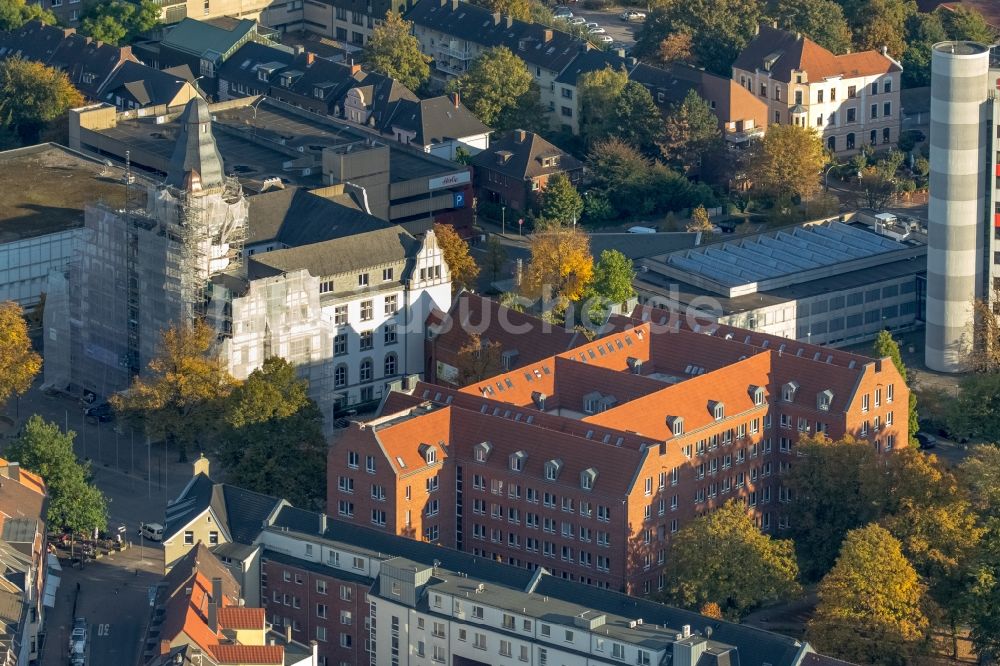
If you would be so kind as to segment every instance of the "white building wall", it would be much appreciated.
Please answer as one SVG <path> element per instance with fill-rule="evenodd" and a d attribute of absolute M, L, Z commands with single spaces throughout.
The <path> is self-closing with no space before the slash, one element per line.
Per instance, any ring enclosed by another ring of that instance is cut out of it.
<path fill-rule="evenodd" d="M 12 300 L 26 307 L 37 303 L 45 289 L 48 273 L 53 270 L 60 271 L 65 269 L 68 261 L 72 258 L 79 231 L 77 228 L 0 244 L 0 301 Z"/>

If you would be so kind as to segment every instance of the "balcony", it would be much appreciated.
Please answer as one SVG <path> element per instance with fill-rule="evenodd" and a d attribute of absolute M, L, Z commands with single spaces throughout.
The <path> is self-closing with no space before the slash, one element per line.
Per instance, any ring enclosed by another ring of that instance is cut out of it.
<path fill-rule="evenodd" d="M 467 69 L 464 64 L 456 64 L 438 59 L 439 60 L 435 60 L 435 66 L 438 70 L 450 75 L 459 76 L 465 73 Z"/>
<path fill-rule="evenodd" d="M 452 46 L 446 46 L 442 44 L 438 48 L 438 54 L 464 61 L 474 60 L 475 56 L 467 50 L 456 48 Z"/>

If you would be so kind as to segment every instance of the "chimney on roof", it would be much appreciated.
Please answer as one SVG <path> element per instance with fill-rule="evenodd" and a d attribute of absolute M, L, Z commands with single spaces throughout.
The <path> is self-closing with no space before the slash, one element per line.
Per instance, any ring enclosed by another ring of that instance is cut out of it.
<path fill-rule="evenodd" d="M 306 62 L 306 66 L 308 67 L 313 65 L 316 57 L 315 53 L 311 52 L 306 52 L 305 56 Z"/>
<path fill-rule="evenodd" d="M 881 53 L 884 57 L 888 55 L 888 50 L 887 45 L 883 45 L 881 48 Z"/>
<path fill-rule="evenodd" d="M 221 606 L 223 594 L 222 589 L 222 578 L 216 577 L 212 579 L 212 594 L 211 598 L 213 602 L 215 602 Z"/>
<path fill-rule="evenodd" d="M 526 138 L 526 131 L 522 129 L 515 129 L 514 132 L 514 138 L 516 143 L 521 144 L 525 142 Z"/>
<path fill-rule="evenodd" d="M 205 476 L 209 476 L 210 468 L 210 461 L 201 453 L 197 459 L 192 464 L 192 476 L 196 477 L 200 474 L 204 474 Z"/>
<path fill-rule="evenodd" d="M 291 643 L 293 640 L 293 624 L 289 623 L 285 625 L 285 635 L 286 643 Z"/>
<path fill-rule="evenodd" d="M 217 602 L 213 600 L 207 604 L 207 624 L 209 629 L 213 635 L 218 633 L 218 619 L 217 615 L 218 607 Z"/>
<path fill-rule="evenodd" d="M 319 664 L 318 657 L 318 640 L 311 640 L 310 644 L 312 655 L 312 664 Z"/>
<path fill-rule="evenodd" d="M 797 41 L 801 41 L 802 39 L 802 33 L 800 32 L 796 32 L 796 39 Z"/>
<path fill-rule="evenodd" d="M 455 109 L 457 109 L 460 107 L 460 94 L 457 92 L 453 92 L 450 96 Z"/>
<path fill-rule="evenodd" d="M 509 14 L 505 18 L 505 24 L 507 28 L 508 28 L 512 27 L 513 19 Z"/>
<path fill-rule="evenodd" d="M 160 640 L 160 655 L 166 655 L 170 653 L 171 649 L 170 640 Z"/>
<path fill-rule="evenodd" d="M 10 462 L 8 461 L 5 468 L 0 469 L 0 476 L 8 478 L 14 481 L 19 481 L 20 475 L 20 467 L 18 462 Z"/>
<path fill-rule="evenodd" d="M 553 39 L 554 34 L 552 28 L 546 28 L 544 31 L 544 39 L 543 41 L 547 43 Z"/>
<path fill-rule="evenodd" d="M 615 53 L 621 58 L 625 58 L 626 53 L 624 48 L 619 48 L 615 49 Z"/>
<path fill-rule="evenodd" d="M 772 22 L 772 26 L 774 29 L 778 29 L 778 22 L 779 21 L 775 20 L 773 21 Z"/>
<path fill-rule="evenodd" d="M 352 76 L 360 73 L 361 69 L 361 64 L 356 64 L 352 58 L 350 65 L 350 71 Z"/>
<path fill-rule="evenodd" d="M 459 5 L 459 0 L 451 0 L 451 8 L 454 12 L 458 9 Z"/>
<path fill-rule="evenodd" d="M 502 16 L 500 12 L 496 12 L 492 14 L 494 26 L 495 25 L 499 25 L 501 20 L 501 16 Z"/>
<path fill-rule="evenodd" d="M 318 533 L 323 536 L 327 530 L 327 515 L 324 513 L 319 513 L 319 526 Z"/>

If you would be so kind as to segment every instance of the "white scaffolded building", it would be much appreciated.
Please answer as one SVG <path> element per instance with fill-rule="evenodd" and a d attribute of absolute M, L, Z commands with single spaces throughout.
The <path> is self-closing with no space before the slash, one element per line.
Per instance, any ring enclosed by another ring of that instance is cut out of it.
<path fill-rule="evenodd" d="M 175 324 L 202 317 L 218 330 L 219 352 L 233 377 L 244 379 L 270 355 L 289 359 L 310 382 L 310 393 L 331 426 L 336 410 L 380 399 L 388 382 L 423 372 L 423 323 L 433 308 L 447 308 L 450 298 L 450 274 L 431 230 L 418 239 L 401 228 L 315 194 L 297 190 L 265 193 L 248 202 L 235 178 L 225 177 L 206 102 L 195 98 L 180 117 L 176 147 L 164 184 L 133 185 L 145 202 L 135 195 L 123 210 L 100 205 L 87 207 L 83 239 L 68 271 L 50 274 L 45 319 L 45 383 L 77 393 L 87 391 L 103 397 L 128 387 L 156 353 L 162 331 Z M 313 233 L 291 233 L 307 226 Z M 310 205 L 292 206 L 303 199 Z"/>

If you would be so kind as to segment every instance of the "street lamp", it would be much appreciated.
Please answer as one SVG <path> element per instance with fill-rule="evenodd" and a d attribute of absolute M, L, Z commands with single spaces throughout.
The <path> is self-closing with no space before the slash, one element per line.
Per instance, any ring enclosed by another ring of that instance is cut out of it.
<path fill-rule="evenodd" d="M 505 206 L 502 205 L 502 235 L 505 235 Z"/>
<path fill-rule="evenodd" d="M 828 176 L 830 171 L 835 167 L 840 166 L 836 163 L 833 163 L 825 170 L 824 175 L 824 188 L 826 192 L 829 192 Z"/>

